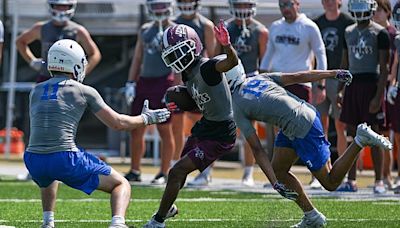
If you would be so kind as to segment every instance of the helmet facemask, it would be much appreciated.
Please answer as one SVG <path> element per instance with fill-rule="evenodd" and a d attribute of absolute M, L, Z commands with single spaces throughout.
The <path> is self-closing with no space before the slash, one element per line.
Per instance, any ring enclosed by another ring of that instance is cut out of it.
<path fill-rule="evenodd" d="M 48 3 L 49 11 L 53 20 L 61 23 L 69 21 L 74 16 L 77 3 L 77 1 L 75 0 L 48 0 Z M 58 7 L 68 7 L 68 9 L 64 10 L 55 9 Z"/>
<path fill-rule="evenodd" d="M 198 55 L 195 54 L 196 50 L 196 45 L 195 41 L 194 41 L 190 39 L 180 42 L 173 46 L 171 46 L 167 48 L 162 51 L 162 58 L 167 67 L 171 67 L 174 71 L 176 73 L 180 73 L 185 70 L 189 66 L 192 64 Z"/>
<path fill-rule="evenodd" d="M 250 19 L 250 18 L 255 16 L 256 14 L 256 3 L 255 1 L 243 0 L 245 1 L 235 0 L 231 0 L 229 1 L 230 5 L 230 11 L 231 15 L 235 17 L 235 19 L 245 20 Z M 247 6 L 249 7 L 242 7 L 244 6 L 248 5 Z"/>
<path fill-rule="evenodd" d="M 199 11 L 200 6 L 199 5 L 199 0 L 195 0 L 190 2 L 183 2 L 179 0 L 178 0 L 176 4 L 181 14 L 186 16 L 190 16 L 194 14 Z"/>
<path fill-rule="evenodd" d="M 157 1 L 147 1 L 146 5 L 151 19 L 157 21 L 162 21 L 167 19 L 171 16 L 173 11 L 172 8 L 172 2 L 167 0 L 161 0 Z"/>
<path fill-rule="evenodd" d="M 371 19 L 374 13 L 377 9 L 377 3 L 373 0 L 350 0 L 348 4 L 348 9 L 350 13 L 355 20 L 359 22 L 362 21 L 366 21 Z"/>

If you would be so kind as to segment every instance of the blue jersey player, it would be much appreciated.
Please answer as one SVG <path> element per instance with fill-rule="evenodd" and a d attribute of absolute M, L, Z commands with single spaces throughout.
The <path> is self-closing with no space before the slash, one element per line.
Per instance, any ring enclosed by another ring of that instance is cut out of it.
<path fill-rule="evenodd" d="M 105 125 L 116 130 L 129 130 L 147 125 L 166 121 L 171 113 L 166 109 L 148 110 L 148 101 L 145 102 L 141 115 L 135 116 L 129 116 L 117 113 L 106 104 L 94 88 L 81 84 L 84 78 L 87 61 L 83 49 L 77 42 L 67 39 L 57 41 L 51 46 L 48 53 L 48 69 L 52 77 L 47 81 L 37 84 L 30 94 L 30 133 L 29 144 L 24 155 L 24 162 L 35 183 L 40 187 L 42 200 L 43 214 L 43 227 L 49 228 L 54 227 L 54 211 L 59 180 L 71 187 L 90 194 L 97 189 L 111 194 L 112 221 L 110 227 L 125 227 L 125 213 L 130 200 L 131 189 L 127 180 L 112 168 L 91 154 L 82 151 L 76 146 L 75 139 L 79 122 L 86 108 L 90 109 Z"/>

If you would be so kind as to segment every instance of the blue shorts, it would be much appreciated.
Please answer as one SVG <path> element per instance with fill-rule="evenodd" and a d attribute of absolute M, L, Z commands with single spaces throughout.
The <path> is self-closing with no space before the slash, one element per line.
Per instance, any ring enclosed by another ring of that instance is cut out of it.
<path fill-rule="evenodd" d="M 42 188 L 48 187 L 55 180 L 61 181 L 71 187 L 82 191 L 90 195 L 94 190 L 96 190 L 99 184 L 99 179 L 98 175 L 110 175 L 111 171 L 111 167 L 90 153 L 82 152 L 59 152 L 47 154 L 39 154 L 26 151 L 24 155 L 24 161 L 26 166 L 34 181 Z"/>
<path fill-rule="evenodd" d="M 331 144 L 326 140 L 321 122 L 318 113 L 310 130 L 304 138 L 296 138 L 293 140 L 291 140 L 280 131 L 277 136 L 275 142 L 275 147 L 283 147 L 290 148 L 294 149 L 297 154 L 307 167 L 311 171 L 317 171 L 321 169 L 326 163 L 330 157 L 330 152 L 329 148 Z"/>

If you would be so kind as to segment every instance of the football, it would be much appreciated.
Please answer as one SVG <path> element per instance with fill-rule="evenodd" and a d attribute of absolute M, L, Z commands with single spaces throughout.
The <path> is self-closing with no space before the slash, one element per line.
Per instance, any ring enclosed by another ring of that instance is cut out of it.
<path fill-rule="evenodd" d="M 180 110 L 185 111 L 198 111 L 198 108 L 195 102 L 190 95 L 187 90 L 187 87 L 182 85 L 176 85 L 178 86 L 173 86 L 167 89 L 165 96 L 166 103 L 173 102 L 175 103 Z"/>

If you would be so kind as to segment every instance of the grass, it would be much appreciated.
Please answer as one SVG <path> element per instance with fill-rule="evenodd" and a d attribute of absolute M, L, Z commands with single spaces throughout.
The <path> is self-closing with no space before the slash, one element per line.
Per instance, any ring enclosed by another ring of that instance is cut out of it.
<path fill-rule="evenodd" d="M 175 218 L 167 221 L 167 227 L 196 227 L 200 228 L 207 227 L 289 227 L 300 220 L 302 213 L 294 203 L 281 198 L 276 194 L 243 193 L 226 191 L 203 191 L 183 188 L 176 203 L 181 213 Z M 329 227 L 399 227 L 400 200 L 370 201 L 345 201 L 341 199 L 312 198 L 317 208 L 327 216 Z M 60 185 L 56 213 L 57 227 L 107 227 L 110 219 L 109 195 L 101 192 L 96 192 L 90 196 L 70 188 L 64 185 Z M 39 190 L 32 182 L 22 182 L 9 181 L 0 183 L 0 224 L 18 227 L 39 227 L 41 223 L 41 206 Z M 163 189 L 159 188 L 133 186 L 132 191 L 132 200 L 126 217 L 130 226 L 141 227 L 148 220 L 158 207 Z"/>

